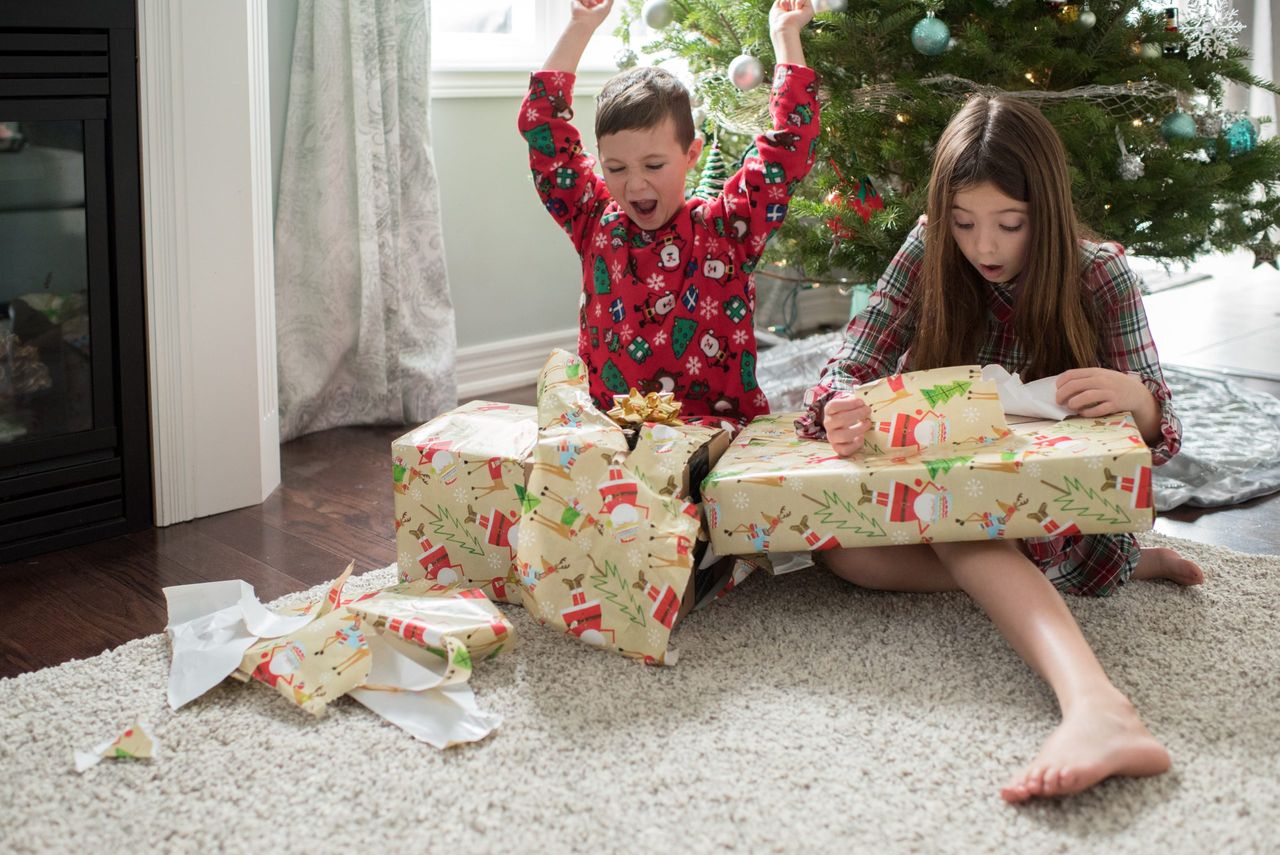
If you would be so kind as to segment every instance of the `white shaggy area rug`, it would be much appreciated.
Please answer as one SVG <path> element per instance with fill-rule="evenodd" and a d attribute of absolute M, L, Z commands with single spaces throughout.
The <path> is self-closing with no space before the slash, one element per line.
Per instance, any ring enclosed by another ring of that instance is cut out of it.
<path fill-rule="evenodd" d="M 516 652 L 478 665 L 472 681 L 480 704 L 506 720 L 487 741 L 442 752 L 416 741 L 347 698 L 315 721 L 263 686 L 226 683 L 175 714 L 164 700 L 170 650 L 160 634 L 91 658 L 1 681 L 0 852 L 275 852 L 340 851 L 519 852 L 774 851 L 1262 852 L 1280 846 L 1280 556 L 1254 556 L 1148 535 L 1147 543 L 1170 543 L 1203 564 L 1209 581 L 1202 589 L 1183 590 L 1164 583 L 1132 583 L 1108 600 L 1068 600 L 1114 682 L 1127 693 L 1174 758 L 1173 772 L 1154 779 L 1108 781 L 1081 796 L 1014 807 L 1000 802 L 997 790 L 1011 772 L 1029 761 L 1058 718 L 1051 692 L 1008 650 L 976 607 L 962 595 L 909 596 L 861 591 L 816 569 L 778 578 L 753 578 L 731 596 L 691 616 L 675 637 L 682 654 L 678 666 L 656 670 L 580 646 L 537 625 L 520 608 L 508 608 L 522 639 Z M 162 751 L 151 763 L 106 761 L 81 777 L 72 769 L 72 750 L 87 748 L 137 718 L 151 722 Z M 377 587 L 392 581 L 392 571 L 380 569 L 353 584 Z"/>

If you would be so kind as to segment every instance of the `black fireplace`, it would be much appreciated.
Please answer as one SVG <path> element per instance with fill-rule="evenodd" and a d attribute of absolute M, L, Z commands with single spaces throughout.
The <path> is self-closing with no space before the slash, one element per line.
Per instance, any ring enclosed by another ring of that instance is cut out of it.
<path fill-rule="evenodd" d="M 6 0 L 0 7 L 0 562 L 148 527 L 153 520 L 147 393 L 147 364 L 141 246 L 136 16 L 133 0 Z"/>

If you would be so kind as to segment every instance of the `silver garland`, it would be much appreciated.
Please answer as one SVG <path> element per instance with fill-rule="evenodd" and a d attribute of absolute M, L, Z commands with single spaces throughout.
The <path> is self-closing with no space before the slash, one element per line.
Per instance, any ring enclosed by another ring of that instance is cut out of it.
<path fill-rule="evenodd" d="M 1025 100 L 1039 106 L 1078 100 L 1090 101 L 1119 121 L 1130 121 L 1169 112 L 1177 105 L 1177 90 L 1169 85 L 1147 80 L 1111 85 L 1093 85 L 1058 91 L 1030 90 L 1006 90 L 953 75 L 941 75 L 922 79 L 919 83 L 935 98 L 947 98 L 958 102 L 975 93 L 991 96 L 998 95 Z M 698 76 L 695 87 L 707 100 L 708 116 L 720 126 L 733 133 L 754 136 L 772 127 L 768 106 L 770 93 L 766 87 L 742 92 L 734 88 L 723 72 L 708 72 Z M 919 98 L 896 84 L 878 84 L 855 89 L 851 98 L 855 109 L 884 113 L 908 112 Z M 829 101 L 830 91 L 825 86 L 819 97 Z"/>

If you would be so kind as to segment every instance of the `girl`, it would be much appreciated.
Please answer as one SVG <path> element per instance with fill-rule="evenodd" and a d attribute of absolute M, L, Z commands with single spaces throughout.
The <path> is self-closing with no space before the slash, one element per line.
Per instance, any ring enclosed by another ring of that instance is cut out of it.
<path fill-rule="evenodd" d="M 795 423 L 802 437 L 826 438 L 839 456 L 857 452 L 870 425 L 868 405 L 849 390 L 858 384 L 901 371 L 995 362 L 1029 380 L 1057 374 L 1058 403 L 1087 418 L 1131 411 L 1158 465 L 1178 451 L 1181 431 L 1147 326 L 1135 276 L 1118 245 L 1081 241 L 1073 210 L 1065 151 L 1054 129 L 1036 109 L 1011 97 L 973 95 L 949 123 L 935 151 L 927 210 L 880 281 L 867 309 L 850 323 L 843 343 L 805 399 L 809 410 Z M 1128 579 L 1166 579 L 1188 586 L 1204 581 L 1199 567 L 1168 549 L 1139 549 L 1133 535 L 1078 536 L 834 550 L 818 553 L 834 573 L 863 587 L 913 592 L 964 590 L 985 610 L 1014 649 L 1055 691 L 1063 718 L 1034 761 L 1000 790 L 1007 802 L 1079 792 L 1112 775 L 1144 776 L 1162 773 L 1171 766 L 1168 752 L 1145 728 L 1130 702 L 1109 680 L 1055 587 L 1074 593 L 1104 596 Z"/>

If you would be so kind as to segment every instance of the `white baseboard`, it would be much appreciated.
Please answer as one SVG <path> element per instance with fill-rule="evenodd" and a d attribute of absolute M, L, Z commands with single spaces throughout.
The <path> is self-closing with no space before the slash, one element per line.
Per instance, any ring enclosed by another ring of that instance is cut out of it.
<path fill-rule="evenodd" d="M 457 352 L 457 395 L 461 399 L 487 395 L 535 383 L 540 371 L 552 350 L 559 347 L 576 353 L 579 330 L 575 327 L 498 342 L 460 347 Z"/>

